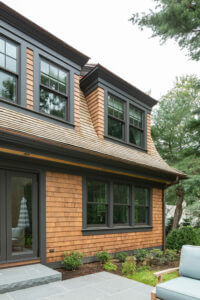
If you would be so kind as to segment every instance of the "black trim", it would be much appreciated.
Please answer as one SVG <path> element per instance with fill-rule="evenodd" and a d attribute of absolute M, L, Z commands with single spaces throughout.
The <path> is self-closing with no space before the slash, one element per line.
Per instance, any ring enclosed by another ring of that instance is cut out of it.
<path fill-rule="evenodd" d="M 152 108 L 156 103 L 157 105 L 157 101 L 148 95 L 138 89 L 132 85 L 116 75 L 111 72 L 104 67 L 99 64 L 97 64 L 94 68 L 81 79 L 80 83 L 81 89 L 85 92 L 83 93 L 88 93 L 88 89 L 91 88 L 96 85 L 97 81 L 98 83 L 100 78 L 111 84 L 115 86 L 122 91 L 134 97 L 146 105 L 150 108 Z"/>
<path fill-rule="evenodd" d="M 82 222 L 83 226 L 82 231 L 83 235 L 105 234 L 109 233 L 134 232 L 151 231 L 153 227 L 152 224 L 152 187 L 147 186 L 144 182 L 139 184 L 133 180 L 126 181 L 122 180 L 117 180 L 112 177 L 105 179 L 98 176 L 93 177 L 89 176 L 83 176 L 82 187 L 82 196 L 83 218 Z M 107 207 L 108 205 L 107 211 L 108 219 L 105 226 L 104 224 L 96 226 L 97 225 L 87 225 L 87 205 L 88 201 L 87 192 L 87 181 L 97 181 L 104 182 L 108 185 L 107 196 Z M 129 224 L 113 224 L 113 209 L 114 205 L 113 192 L 113 184 L 124 184 L 129 186 L 130 197 L 129 210 L 130 216 L 129 220 Z M 148 224 L 135 224 L 134 215 L 134 201 L 135 187 L 148 189 L 149 204 L 148 209 L 149 209 Z"/>
<path fill-rule="evenodd" d="M 88 61 L 89 57 L 83 54 L 56 37 L 36 24 L 26 18 L 17 12 L 6 5 L 0 1 L 0 18 L 7 23 L 31 37 L 55 51 L 79 65 L 82 66 Z"/>

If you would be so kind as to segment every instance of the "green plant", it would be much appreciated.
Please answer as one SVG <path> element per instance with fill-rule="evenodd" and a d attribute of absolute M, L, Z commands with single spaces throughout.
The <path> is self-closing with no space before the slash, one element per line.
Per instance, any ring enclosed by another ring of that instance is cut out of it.
<path fill-rule="evenodd" d="M 136 271 L 136 258 L 132 256 L 128 256 L 126 259 L 126 261 L 122 264 L 122 268 L 121 270 L 123 275 L 133 275 Z"/>
<path fill-rule="evenodd" d="M 197 230 L 189 226 L 185 226 L 187 227 L 182 227 L 178 229 L 171 231 L 167 237 L 166 242 L 166 247 L 169 249 L 181 250 L 182 246 L 186 244 L 193 245 L 200 245 L 200 239 Z"/>
<path fill-rule="evenodd" d="M 77 269 L 81 264 L 82 266 L 82 260 L 83 256 L 82 253 L 81 253 L 77 251 L 78 252 L 71 251 L 68 255 L 65 251 L 63 254 L 63 259 L 62 263 L 67 270 L 73 270 Z"/>
<path fill-rule="evenodd" d="M 150 271 L 150 266 L 141 266 L 137 268 L 137 272 Z"/>
<path fill-rule="evenodd" d="M 103 268 L 108 271 L 116 271 L 117 270 L 117 266 L 111 262 L 108 262 L 104 264 Z"/>
<path fill-rule="evenodd" d="M 121 252 L 116 254 L 116 258 L 121 262 L 125 262 L 126 258 L 128 255 L 129 254 L 125 252 Z"/>
<path fill-rule="evenodd" d="M 111 255 L 105 251 L 101 251 L 103 252 L 97 252 L 96 255 L 99 260 L 102 264 L 104 264 L 110 260 L 111 259 Z"/>
<path fill-rule="evenodd" d="M 154 264 L 160 265 L 164 263 L 165 261 L 164 255 L 162 250 L 154 248 L 155 249 L 150 250 L 149 254 L 149 258 L 151 263 Z"/>
<path fill-rule="evenodd" d="M 166 249 L 165 254 L 165 262 L 172 262 L 177 261 L 180 257 L 180 256 L 177 252 L 176 250 L 168 249 Z"/>
<path fill-rule="evenodd" d="M 147 259 L 148 255 L 148 251 L 145 249 L 137 249 L 134 251 L 134 255 L 136 258 L 138 263 L 139 262 L 143 262 Z"/>

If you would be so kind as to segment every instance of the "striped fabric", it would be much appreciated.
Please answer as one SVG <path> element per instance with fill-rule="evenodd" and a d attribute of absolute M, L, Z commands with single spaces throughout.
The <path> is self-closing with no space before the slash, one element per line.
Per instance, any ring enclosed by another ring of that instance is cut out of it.
<path fill-rule="evenodd" d="M 27 206 L 27 201 L 25 197 L 22 197 L 20 208 L 20 212 L 18 222 L 18 227 L 21 228 L 25 228 L 30 226 L 28 211 Z"/>

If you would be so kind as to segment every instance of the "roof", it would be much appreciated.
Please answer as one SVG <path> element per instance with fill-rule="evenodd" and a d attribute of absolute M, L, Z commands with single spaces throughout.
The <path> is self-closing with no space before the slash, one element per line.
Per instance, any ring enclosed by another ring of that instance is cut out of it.
<path fill-rule="evenodd" d="M 84 54 L 80 52 L 63 41 L 47 31 L 30 20 L 9 7 L 0 1 L 0 19 L 4 21 L 17 29 L 38 41 L 43 44 L 77 64 L 81 66 L 85 65 L 90 58 Z"/>
<path fill-rule="evenodd" d="M 91 87 L 100 78 L 110 83 L 115 86 L 119 89 L 123 91 L 136 98 L 150 107 L 153 107 L 158 101 L 153 98 L 137 88 L 129 83 L 101 65 L 99 64 L 95 65 L 91 70 L 92 65 L 87 64 L 83 69 L 86 68 L 90 71 L 82 78 L 80 82 L 81 88 L 83 91 L 87 93 L 88 87 Z"/>
<path fill-rule="evenodd" d="M 14 133 L 18 133 L 31 138 L 37 138 L 50 144 L 55 143 L 62 148 L 71 149 L 76 151 L 83 152 L 102 158 L 106 158 L 113 161 L 120 162 L 125 164 L 134 171 L 134 168 L 137 167 L 153 171 L 163 175 L 179 176 L 181 178 L 186 178 L 185 174 L 169 166 L 160 156 L 156 150 L 152 140 L 151 143 L 151 156 L 145 152 L 139 151 L 132 147 L 127 147 L 126 145 L 114 143 L 108 140 L 103 140 L 98 137 L 94 128 L 88 108 L 87 102 L 83 93 L 76 88 L 76 93 L 80 92 L 80 129 L 76 130 L 58 125 L 21 113 L 12 110 L 7 108 L 0 107 L 0 131 L 8 130 Z"/>

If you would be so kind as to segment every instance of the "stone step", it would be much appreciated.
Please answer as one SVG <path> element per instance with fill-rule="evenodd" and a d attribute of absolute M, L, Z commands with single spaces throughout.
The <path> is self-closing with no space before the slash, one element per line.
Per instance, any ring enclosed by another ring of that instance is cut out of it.
<path fill-rule="evenodd" d="M 37 286 L 57 281 L 60 281 L 62 277 L 61 273 L 41 264 L 33 264 L 31 265 L 21 266 L 3 269 L 0 270 L 0 294 L 1 294 L 17 290 L 24 289 L 30 287 Z"/>

